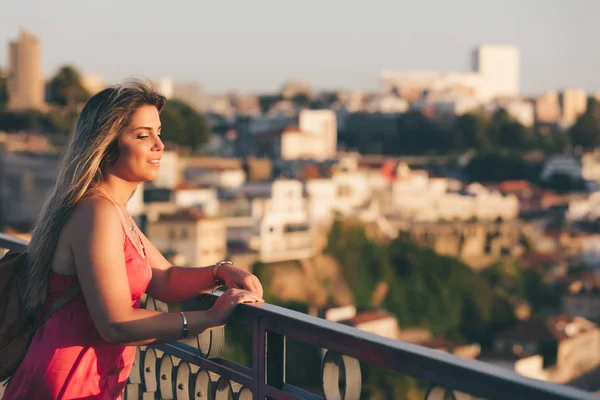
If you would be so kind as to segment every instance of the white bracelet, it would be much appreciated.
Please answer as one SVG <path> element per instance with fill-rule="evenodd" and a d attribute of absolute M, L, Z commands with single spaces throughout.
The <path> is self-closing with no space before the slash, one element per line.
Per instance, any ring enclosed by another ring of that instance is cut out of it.
<path fill-rule="evenodd" d="M 188 337 L 188 321 L 185 313 L 184 312 L 180 312 L 181 318 L 182 316 L 183 323 L 181 339 L 184 339 Z"/>
<path fill-rule="evenodd" d="M 219 278 L 218 273 L 218 269 L 223 265 L 232 265 L 234 264 L 230 261 L 225 260 L 213 265 L 212 272 L 211 270 L 213 280 L 217 285 L 221 285 L 223 284 L 223 280 Z"/>

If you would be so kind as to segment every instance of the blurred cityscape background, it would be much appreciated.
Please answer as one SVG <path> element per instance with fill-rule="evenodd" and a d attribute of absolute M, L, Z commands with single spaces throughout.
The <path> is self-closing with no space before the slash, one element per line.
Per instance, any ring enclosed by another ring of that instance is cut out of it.
<path fill-rule="evenodd" d="M 269 302 L 392 338 L 499 365 L 525 376 L 600 391 L 600 151 L 600 58 L 589 43 L 600 4 L 592 0 L 576 2 L 536 1 L 489 6 L 465 0 L 437 6 L 402 6 L 387 2 L 277 5 L 271 2 L 244 4 L 236 11 L 221 5 L 187 7 L 179 3 L 99 6 L 72 2 L 11 2 L 0 4 L 0 227 L 4 233 L 26 238 L 55 179 L 57 166 L 83 104 L 95 93 L 132 75 L 145 76 L 169 101 L 161 116 L 166 147 L 158 180 L 144 184 L 130 201 L 129 210 L 151 241 L 176 265 L 205 266 L 227 258 L 260 276 Z M 389 374 L 370 375 L 365 383 L 372 398 L 410 392 L 412 385 Z M 244 363 L 244 339 L 233 334 L 226 350 L 232 359 Z M 319 376 L 303 368 L 300 354 L 297 379 L 310 387 Z"/>

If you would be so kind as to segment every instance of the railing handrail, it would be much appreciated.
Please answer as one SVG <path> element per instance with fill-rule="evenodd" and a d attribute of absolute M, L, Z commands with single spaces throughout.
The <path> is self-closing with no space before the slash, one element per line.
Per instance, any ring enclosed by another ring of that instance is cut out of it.
<path fill-rule="evenodd" d="M 445 387 L 456 389 L 472 395 L 488 398 L 504 398 L 508 395 L 512 398 L 535 399 L 580 399 L 598 400 L 595 394 L 574 388 L 524 377 L 510 370 L 475 360 L 463 359 L 458 356 L 402 341 L 390 339 L 354 328 L 270 304 L 266 303 L 259 305 L 241 304 L 233 316 L 242 322 L 253 323 L 261 321 L 266 330 L 278 333 L 314 346 L 323 348 L 392 370 Z M 0 248 L 20 250 L 25 249 L 27 245 L 26 241 L 0 233 Z M 187 351 L 188 345 L 176 342 L 164 347 Z M 219 293 L 207 296 L 214 301 Z"/>
<path fill-rule="evenodd" d="M 5 249 L 21 251 L 25 250 L 27 248 L 28 242 L 25 240 L 14 237 L 4 233 L 0 233 L 0 249 L 4 248 Z"/>
<path fill-rule="evenodd" d="M 507 369 L 480 361 L 461 358 L 454 355 L 403 341 L 391 339 L 354 328 L 270 304 L 266 303 L 259 305 L 241 304 L 233 317 L 244 322 L 250 322 L 261 319 L 265 322 L 267 330 L 276 332 L 303 342 L 356 358 L 381 367 L 407 374 L 418 379 L 433 382 L 441 386 L 456 389 L 472 395 L 493 398 L 492 393 L 501 399 L 510 394 L 510 398 L 543 399 L 582 399 L 599 400 L 595 394 L 571 387 L 525 377 Z"/>

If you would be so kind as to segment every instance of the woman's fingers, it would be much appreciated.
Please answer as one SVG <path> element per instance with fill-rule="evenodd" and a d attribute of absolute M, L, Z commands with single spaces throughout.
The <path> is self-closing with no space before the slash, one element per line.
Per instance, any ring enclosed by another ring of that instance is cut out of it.
<path fill-rule="evenodd" d="M 230 282 L 231 288 L 246 290 L 255 293 L 257 296 L 262 298 L 263 294 L 263 289 L 261 284 L 257 277 L 253 275 L 247 275 L 243 281 L 239 283 L 234 281 Z"/>
<path fill-rule="evenodd" d="M 255 293 L 245 290 L 237 288 L 231 288 L 226 291 L 227 294 L 232 297 L 232 300 L 237 303 L 252 302 L 259 302 L 263 301 L 261 297 L 257 296 Z"/>
<path fill-rule="evenodd" d="M 240 303 L 259 302 L 263 300 L 253 293 L 248 291 L 243 291 L 245 292 L 239 295 L 239 299 Z"/>
<path fill-rule="evenodd" d="M 244 280 L 244 285 L 246 289 L 254 293 L 258 296 L 262 298 L 263 294 L 263 289 L 261 284 L 257 277 L 253 275 L 248 275 Z"/>

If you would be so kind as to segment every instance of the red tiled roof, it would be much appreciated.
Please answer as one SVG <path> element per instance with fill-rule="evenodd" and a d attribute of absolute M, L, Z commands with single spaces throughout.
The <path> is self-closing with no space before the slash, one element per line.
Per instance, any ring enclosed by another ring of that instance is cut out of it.
<path fill-rule="evenodd" d="M 509 180 L 511 181 L 506 181 L 500 182 L 499 187 L 500 191 L 519 191 L 523 190 L 530 189 L 532 185 L 527 181 L 525 180 Z"/>
<path fill-rule="evenodd" d="M 358 162 L 358 166 L 359 168 L 370 169 L 379 169 L 384 165 L 385 161 L 383 160 L 376 160 L 378 161 L 360 159 Z"/>

